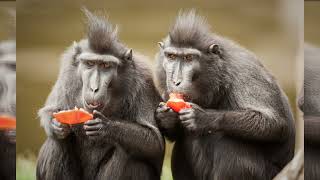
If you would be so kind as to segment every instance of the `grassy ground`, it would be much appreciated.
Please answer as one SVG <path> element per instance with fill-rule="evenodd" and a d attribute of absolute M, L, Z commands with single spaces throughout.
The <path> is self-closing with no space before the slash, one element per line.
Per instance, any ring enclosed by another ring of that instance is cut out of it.
<path fill-rule="evenodd" d="M 23 156 L 18 156 L 17 158 L 16 175 L 16 179 L 19 180 L 35 180 L 35 169 L 36 161 L 34 156 L 27 156 L 29 157 Z"/>

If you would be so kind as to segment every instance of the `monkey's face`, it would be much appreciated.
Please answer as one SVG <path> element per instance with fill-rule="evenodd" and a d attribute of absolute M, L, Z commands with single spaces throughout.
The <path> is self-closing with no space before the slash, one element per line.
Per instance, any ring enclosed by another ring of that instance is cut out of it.
<path fill-rule="evenodd" d="M 0 107 L 1 111 L 3 111 L 12 115 L 15 115 L 16 111 L 16 76 L 15 65 L 15 61 L 9 61 L 5 62 L 0 60 L 0 77 L 1 75 L 0 82 Z"/>
<path fill-rule="evenodd" d="M 180 48 L 168 47 L 163 50 L 164 59 L 163 60 L 163 67 L 166 73 L 166 84 L 168 93 L 174 92 L 175 93 L 181 93 L 188 97 L 192 98 L 195 93 L 196 89 L 195 85 L 195 81 L 197 81 L 198 74 L 200 73 L 200 62 L 199 62 L 201 54 L 198 50 L 190 48 Z"/>
<path fill-rule="evenodd" d="M 111 92 L 113 87 L 112 82 L 116 80 L 117 76 L 117 70 L 119 61 L 116 57 L 109 55 L 99 55 L 91 53 L 84 53 L 79 56 L 80 61 L 79 70 L 79 74 L 80 74 L 83 86 L 82 89 L 83 104 L 85 109 L 89 111 L 97 110 L 102 111 L 107 107 L 110 102 L 111 98 Z"/>

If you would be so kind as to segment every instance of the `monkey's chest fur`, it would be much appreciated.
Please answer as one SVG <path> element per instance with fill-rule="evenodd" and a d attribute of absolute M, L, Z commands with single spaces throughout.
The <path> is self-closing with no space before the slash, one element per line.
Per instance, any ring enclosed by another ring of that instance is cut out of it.
<path fill-rule="evenodd" d="M 103 141 L 100 137 L 90 137 L 86 135 L 83 129 L 83 124 L 79 125 L 72 126 L 72 130 L 74 135 L 73 137 L 74 151 L 76 155 L 76 159 L 79 164 L 83 170 L 83 179 L 89 179 L 95 177 L 99 174 L 99 170 L 103 167 L 109 166 L 110 170 L 112 168 L 111 166 L 113 165 L 112 158 L 117 150 L 117 147 L 108 140 L 104 139 Z"/>

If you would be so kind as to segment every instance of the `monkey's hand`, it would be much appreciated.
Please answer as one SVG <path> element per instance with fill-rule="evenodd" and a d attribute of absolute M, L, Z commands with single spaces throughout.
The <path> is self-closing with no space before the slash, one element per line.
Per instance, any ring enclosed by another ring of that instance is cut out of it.
<path fill-rule="evenodd" d="M 161 102 L 158 107 L 155 114 L 158 125 L 162 128 L 167 129 L 171 129 L 175 128 L 175 127 L 178 123 L 178 114 L 175 112 L 169 107 L 164 104 L 166 103 Z"/>
<path fill-rule="evenodd" d="M 83 127 L 87 136 L 94 137 L 98 137 L 105 135 L 106 129 L 107 129 L 106 126 L 107 124 L 110 120 L 103 115 L 103 114 L 98 111 L 94 110 L 93 112 L 93 116 L 94 116 L 93 120 L 88 120 L 90 121 L 85 122 Z"/>
<path fill-rule="evenodd" d="M 197 133 L 201 133 L 201 134 L 205 133 L 209 133 L 210 134 L 211 132 L 216 130 L 213 125 L 214 125 L 214 122 L 212 121 L 212 117 L 203 109 L 199 106 L 193 103 L 191 103 L 189 102 L 192 107 L 193 108 L 188 108 L 180 110 L 179 114 L 179 118 L 181 122 L 182 125 L 187 132 Z"/>
<path fill-rule="evenodd" d="M 0 130 L 0 140 L 1 142 L 4 141 L 8 142 L 12 144 L 15 144 L 16 142 L 16 130 L 11 129 L 9 130 Z"/>
<path fill-rule="evenodd" d="M 71 130 L 69 126 L 69 125 L 58 122 L 54 117 L 51 122 L 51 129 L 52 127 L 54 137 L 55 137 L 59 139 L 63 139 L 65 138 L 70 134 Z"/>

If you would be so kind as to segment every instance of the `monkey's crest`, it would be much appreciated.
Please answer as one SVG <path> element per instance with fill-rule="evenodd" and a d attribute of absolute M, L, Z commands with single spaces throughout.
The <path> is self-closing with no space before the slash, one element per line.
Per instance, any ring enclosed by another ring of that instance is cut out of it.
<path fill-rule="evenodd" d="M 175 23 L 171 28 L 169 34 L 170 39 L 171 43 L 178 45 L 187 46 L 194 45 L 199 42 L 206 42 L 210 36 L 210 27 L 204 17 L 197 15 L 194 9 L 187 11 L 180 11 L 178 16 L 176 19 Z"/>
<path fill-rule="evenodd" d="M 100 53 L 110 49 L 114 43 L 118 41 L 118 29 L 116 25 L 115 28 L 112 24 L 105 20 L 106 18 L 102 16 L 97 16 L 95 15 L 85 8 L 82 9 L 87 18 L 87 34 L 90 48 Z"/>

